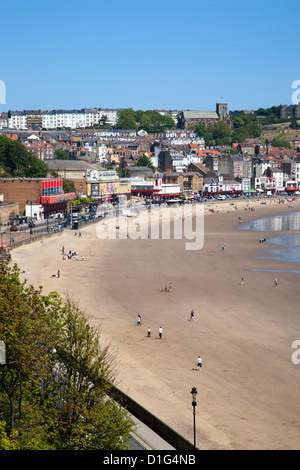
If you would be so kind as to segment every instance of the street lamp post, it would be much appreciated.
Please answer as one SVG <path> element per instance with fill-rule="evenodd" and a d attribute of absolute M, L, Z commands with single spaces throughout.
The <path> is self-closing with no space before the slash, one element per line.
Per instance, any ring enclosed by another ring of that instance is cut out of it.
<path fill-rule="evenodd" d="M 32 202 L 34 201 L 30 200 L 27 200 L 26 204 L 28 204 L 29 201 L 31 205 L 30 217 L 30 221 L 29 225 L 30 231 L 30 237 L 31 239 L 32 231 Z"/>
<path fill-rule="evenodd" d="M 194 436 L 194 449 L 196 449 L 196 426 L 195 419 L 196 413 L 195 409 L 197 405 L 196 398 L 198 392 L 197 391 L 196 387 L 193 387 L 191 391 L 192 397 L 193 414 L 193 418 Z"/>

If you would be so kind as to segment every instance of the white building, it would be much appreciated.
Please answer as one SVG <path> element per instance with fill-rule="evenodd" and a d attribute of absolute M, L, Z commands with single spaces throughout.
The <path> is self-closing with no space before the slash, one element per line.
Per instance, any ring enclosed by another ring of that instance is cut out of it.
<path fill-rule="evenodd" d="M 124 129 L 104 129 L 98 131 L 93 135 L 97 136 L 100 140 L 113 140 L 126 141 L 130 141 L 136 138 L 136 131 L 134 130 Z"/>
<path fill-rule="evenodd" d="M 28 219 L 33 220 L 43 220 L 44 218 L 43 206 L 42 204 L 38 204 L 32 203 L 34 204 L 26 204 L 25 207 L 25 215 Z"/>
<path fill-rule="evenodd" d="M 97 149 L 98 163 L 107 163 L 107 146 L 103 143 L 98 143 L 97 145 Z"/>
<path fill-rule="evenodd" d="M 110 125 L 114 127 L 116 125 L 118 118 L 118 113 L 119 109 L 113 109 L 101 108 L 100 107 L 99 112 L 100 119 L 104 117 L 105 116 L 107 117 L 107 121 L 106 122 Z"/>
<path fill-rule="evenodd" d="M 241 191 L 242 189 L 242 183 L 234 180 L 223 180 L 223 182 L 220 186 L 220 191 L 225 192 L 232 192 Z"/>
<path fill-rule="evenodd" d="M 8 114 L 6 113 L 0 113 L 0 129 L 3 129 L 8 127 Z"/>
<path fill-rule="evenodd" d="M 275 189 L 279 191 L 283 191 L 284 189 L 284 175 L 283 171 L 276 168 L 273 168 L 272 171 L 272 175 L 274 179 L 275 183 Z"/>
<path fill-rule="evenodd" d="M 145 179 L 138 177 L 134 177 L 129 179 L 129 180 L 131 184 L 131 190 L 133 194 L 138 195 L 150 195 L 153 193 L 154 187 L 154 182 L 152 181 L 146 181 Z"/>
<path fill-rule="evenodd" d="M 200 150 L 205 148 L 205 142 L 203 137 L 198 137 L 194 130 L 190 130 L 188 129 L 184 130 L 178 129 L 169 129 L 164 132 L 164 140 L 166 140 L 172 144 L 173 145 L 182 145 L 197 144 Z"/>
<path fill-rule="evenodd" d="M 275 191 L 276 187 L 275 186 L 275 180 L 273 177 L 261 176 L 256 178 L 255 179 L 255 190 L 260 192 Z"/>
<path fill-rule="evenodd" d="M 183 195 L 180 188 L 180 184 L 173 183 L 167 184 L 162 183 L 162 174 L 158 173 L 154 173 L 154 196 L 163 197 L 175 197 Z"/>
<path fill-rule="evenodd" d="M 114 126 L 116 125 L 118 118 L 118 109 L 85 108 L 78 110 L 45 110 L 41 112 L 42 120 L 42 128 L 46 129 L 69 128 L 73 129 L 90 127 L 99 123 L 104 116 L 106 116 L 106 121 L 109 125 Z M 4 120 L 1 119 L 0 126 L 18 130 L 24 130 L 28 129 L 26 112 L 22 111 L 9 111 L 8 114 L 7 125 L 4 125 Z"/>
<path fill-rule="evenodd" d="M 8 127 L 12 129 L 20 130 L 24 130 L 27 129 L 27 119 L 26 115 L 24 111 L 10 111 L 8 114 Z"/>
<path fill-rule="evenodd" d="M 242 191 L 245 192 L 249 192 L 251 189 L 251 178 L 242 178 L 241 187 Z"/>

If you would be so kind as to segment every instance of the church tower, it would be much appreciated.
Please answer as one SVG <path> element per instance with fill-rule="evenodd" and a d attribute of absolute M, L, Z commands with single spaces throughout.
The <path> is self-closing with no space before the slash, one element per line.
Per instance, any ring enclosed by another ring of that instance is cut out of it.
<path fill-rule="evenodd" d="M 216 112 L 218 115 L 220 120 L 227 120 L 228 116 L 228 105 L 225 103 L 216 103 Z"/>

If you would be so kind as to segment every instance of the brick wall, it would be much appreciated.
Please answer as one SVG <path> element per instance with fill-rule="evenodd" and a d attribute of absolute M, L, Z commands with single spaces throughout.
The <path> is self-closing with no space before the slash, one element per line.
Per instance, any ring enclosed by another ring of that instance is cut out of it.
<path fill-rule="evenodd" d="M 41 194 L 41 183 L 42 179 L 29 179 L 0 178 L 0 194 L 3 194 L 3 198 L 5 203 L 14 202 L 19 204 L 19 215 L 22 215 L 25 209 L 26 202 L 29 200 L 36 201 L 40 198 Z"/>
<path fill-rule="evenodd" d="M 86 179 L 84 178 L 80 179 L 76 179 L 71 177 L 68 177 L 69 181 L 73 181 L 75 186 L 75 190 L 76 194 L 81 195 L 85 195 L 87 194 L 87 190 Z"/>

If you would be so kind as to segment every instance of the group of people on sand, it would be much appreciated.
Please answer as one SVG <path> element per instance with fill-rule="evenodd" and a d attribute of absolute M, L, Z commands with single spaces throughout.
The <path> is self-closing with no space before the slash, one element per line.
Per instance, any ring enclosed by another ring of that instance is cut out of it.
<path fill-rule="evenodd" d="M 68 259 L 73 259 L 74 261 L 78 261 L 78 256 L 76 251 L 74 250 L 69 250 L 68 252 L 66 251 L 64 246 L 62 246 L 61 245 L 60 250 L 62 257 L 63 260 Z M 51 277 L 60 277 L 60 270 L 58 270 L 56 275 L 52 275 Z M 84 261 L 84 256 L 81 256 L 81 260 Z"/>
<path fill-rule="evenodd" d="M 162 291 L 160 292 L 171 292 L 172 290 L 172 284 L 170 281 L 169 286 L 165 286 L 165 288 L 160 290 Z"/>
<path fill-rule="evenodd" d="M 65 260 L 66 258 L 69 259 L 73 259 L 75 261 L 79 260 L 78 259 L 77 252 L 74 250 L 69 250 L 69 252 L 67 253 L 64 246 L 63 245 L 60 249 L 62 255 L 62 259 Z M 84 260 L 84 256 L 81 256 L 82 261 Z"/>
<path fill-rule="evenodd" d="M 141 326 L 142 324 L 142 318 L 140 314 L 137 315 L 137 320 L 136 324 L 137 326 Z M 160 326 L 158 331 L 158 335 L 159 339 L 162 339 L 162 334 L 163 330 L 161 326 Z M 151 330 L 150 325 L 147 330 L 147 338 L 151 338 Z"/>
<path fill-rule="evenodd" d="M 136 326 L 141 326 L 142 324 L 142 317 L 140 313 L 138 313 L 136 321 Z M 190 313 L 190 317 L 188 321 L 190 322 L 195 321 L 195 312 L 193 308 Z M 197 360 L 197 364 L 198 370 L 202 367 L 202 359 L 200 355 L 199 355 Z M 158 338 L 161 339 L 162 339 L 163 328 L 160 326 L 158 330 Z M 147 329 L 147 334 L 146 336 L 147 338 L 151 338 L 151 329 L 149 325 Z M 171 282 L 169 286 L 171 290 L 172 289 L 172 285 Z"/>

